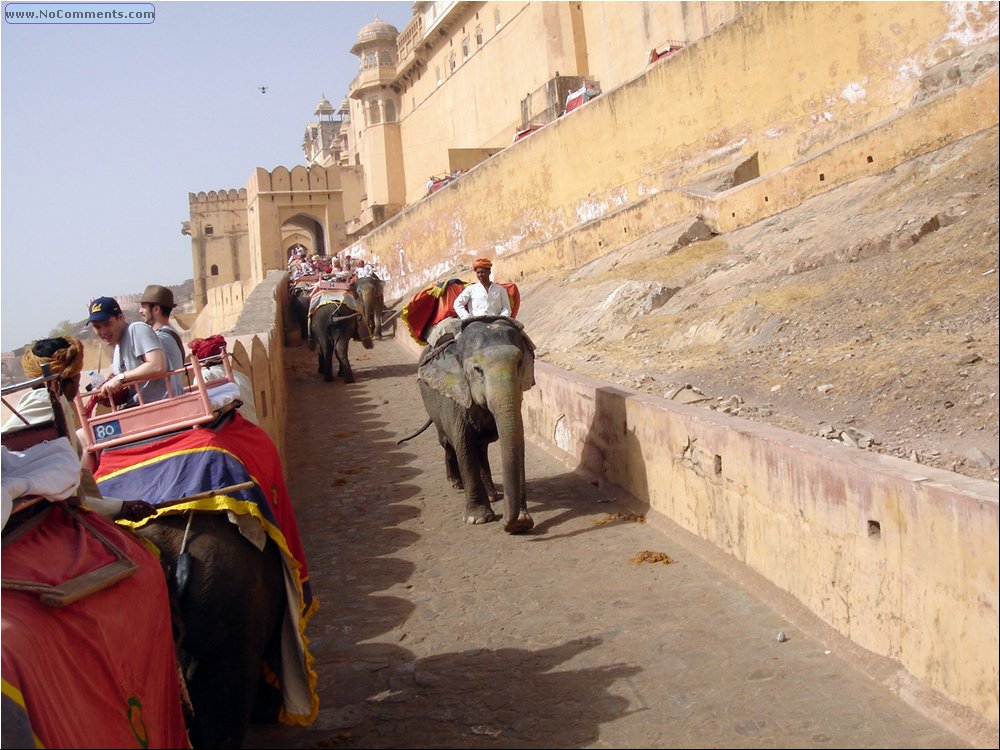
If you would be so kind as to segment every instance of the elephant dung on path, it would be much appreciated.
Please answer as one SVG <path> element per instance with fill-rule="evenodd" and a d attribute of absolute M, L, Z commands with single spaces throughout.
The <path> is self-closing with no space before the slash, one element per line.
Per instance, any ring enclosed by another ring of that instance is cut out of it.
<path fill-rule="evenodd" d="M 465 523 L 479 524 L 497 520 L 489 502 L 499 499 L 500 495 L 493 483 L 488 457 L 489 444 L 498 441 L 502 463 L 505 531 L 512 534 L 530 531 L 534 523 L 526 508 L 525 441 L 522 414 L 522 393 L 534 385 L 534 346 L 519 322 L 504 316 L 481 316 L 463 320 L 460 333 L 452 340 L 444 340 L 423 352 L 418 365 L 417 380 L 429 420 L 422 428 L 398 443 L 414 437 L 433 423 L 445 453 L 446 475 L 454 487 L 465 489 Z"/>
<path fill-rule="evenodd" d="M 382 340 L 384 298 L 383 293 L 383 282 L 375 276 L 358 278 L 354 285 L 354 291 L 360 305 L 360 309 L 370 331 L 376 339 Z"/>
<path fill-rule="evenodd" d="M 326 382 L 332 381 L 335 376 L 332 365 L 334 356 L 338 363 L 337 375 L 342 376 L 347 384 L 356 382 L 348 357 L 349 344 L 352 338 L 360 338 L 364 347 L 371 350 L 374 346 L 371 336 L 359 315 L 346 301 L 335 301 L 319 305 L 312 310 L 310 321 L 311 338 L 316 347 L 318 362 L 318 371 Z"/>

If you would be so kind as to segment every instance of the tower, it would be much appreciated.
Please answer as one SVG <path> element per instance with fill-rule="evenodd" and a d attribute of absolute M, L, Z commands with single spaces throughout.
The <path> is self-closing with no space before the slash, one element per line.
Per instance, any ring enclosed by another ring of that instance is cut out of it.
<path fill-rule="evenodd" d="M 351 229 L 353 234 L 362 234 L 401 210 L 405 203 L 405 186 L 399 118 L 399 95 L 393 87 L 398 59 L 397 28 L 377 18 L 360 29 L 351 53 L 359 57 L 359 73 L 350 86 L 351 114 L 350 118 L 357 163 L 363 166 L 365 177 L 365 188 L 359 220 Z"/>
<path fill-rule="evenodd" d="M 327 98 L 323 95 L 317 105 L 314 113 L 317 119 L 306 126 L 302 147 L 306 158 L 306 166 L 329 166 L 340 163 L 341 155 L 341 141 L 340 134 L 342 123 L 337 117 L 337 113 Z"/>

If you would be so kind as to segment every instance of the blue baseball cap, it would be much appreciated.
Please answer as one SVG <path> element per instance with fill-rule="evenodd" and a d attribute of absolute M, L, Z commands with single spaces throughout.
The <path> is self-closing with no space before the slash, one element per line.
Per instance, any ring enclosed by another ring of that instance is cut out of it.
<path fill-rule="evenodd" d="M 108 297 L 98 297 L 91 301 L 89 308 L 89 312 L 88 323 L 101 322 L 107 321 L 108 319 L 122 315 L 122 310 L 118 302 L 114 298 Z"/>

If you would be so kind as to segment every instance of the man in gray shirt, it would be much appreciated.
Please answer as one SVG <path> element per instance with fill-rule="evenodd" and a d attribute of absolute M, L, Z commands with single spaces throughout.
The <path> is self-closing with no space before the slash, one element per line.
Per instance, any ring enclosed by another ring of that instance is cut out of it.
<path fill-rule="evenodd" d="M 88 323 L 92 326 L 97 336 L 108 345 L 114 347 L 112 365 L 114 376 L 101 387 L 110 397 L 127 387 L 133 395 L 129 400 L 130 404 L 143 403 L 161 400 L 167 395 L 164 379 L 156 377 L 164 374 L 168 368 L 167 359 L 161 342 L 151 327 L 143 322 L 127 323 L 118 301 L 110 297 L 99 297 L 90 302 Z M 137 386 L 136 381 L 146 378 L 155 378 Z"/>

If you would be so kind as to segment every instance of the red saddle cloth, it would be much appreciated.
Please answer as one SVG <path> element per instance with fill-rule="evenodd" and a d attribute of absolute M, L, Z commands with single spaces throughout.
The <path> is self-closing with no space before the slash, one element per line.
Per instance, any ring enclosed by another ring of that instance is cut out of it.
<path fill-rule="evenodd" d="M 40 747 L 190 748 L 183 717 L 165 577 L 159 562 L 146 545 L 131 533 L 95 513 L 80 511 L 90 525 L 140 566 L 132 575 L 63 607 L 43 605 L 37 593 L 4 588 L 2 592 L 2 663 L 3 693 L 26 714 Z M 41 522 L 9 543 L 5 540 L 2 553 L 3 578 L 53 585 L 96 569 L 116 559 L 110 550 L 75 521 L 63 504 L 57 503 L 47 512 Z"/>
<path fill-rule="evenodd" d="M 426 338 L 432 327 L 448 317 L 457 317 L 454 308 L 454 301 L 465 287 L 467 283 L 459 279 L 450 279 L 440 284 L 432 284 L 417 293 L 408 304 L 404 305 L 401 317 L 408 329 L 412 338 L 423 346 L 427 344 Z M 511 316 L 516 318 L 520 304 L 519 290 L 513 282 L 499 283 L 507 290 L 511 308 Z"/>

